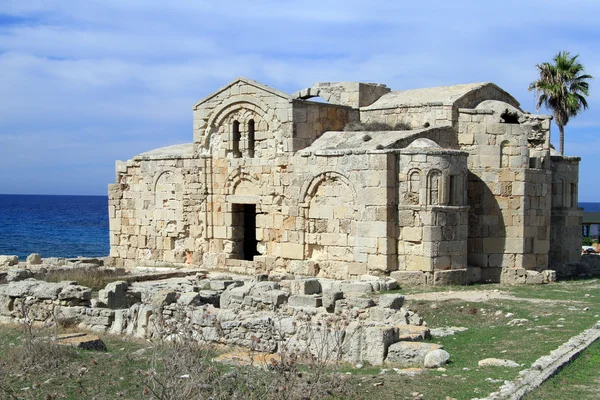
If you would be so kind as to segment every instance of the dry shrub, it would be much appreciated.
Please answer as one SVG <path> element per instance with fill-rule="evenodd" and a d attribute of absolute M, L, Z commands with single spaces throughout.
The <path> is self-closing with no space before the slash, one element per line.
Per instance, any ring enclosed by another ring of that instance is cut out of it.
<path fill-rule="evenodd" d="M 307 340 L 307 348 L 302 351 L 291 349 L 278 328 L 274 326 L 266 336 L 279 339 L 279 360 L 257 362 L 256 353 L 251 353 L 251 366 L 235 366 L 225 365 L 212 361 L 215 353 L 212 347 L 192 330 L 183 330 L 179 327 L 170 327 L 168 323 L 161 321 L 163 337 L 170 337 L 171 341 L 162 341 L 155 351 L 151 369 L 137 372 L 143 387 L 145 398 L 165 400 L 234 399 L 258 399 L 275 400 L 310 399 L 352 397 L 346 377 L 338 372 L 341 344 L 332 343 L 330 333 L 340 327 L 315 326 L 308 320 L 299 322 Z M 254 337 L 253 342 L 254 347 L 260 347 L 260 338 Z"/>
<path fill-rule="evenodd" d="M 363 123 L 359 122 L 349 122 L 344 127 L 344 131 L 400 131 L 411 130 L 411 126 L 403 122 L 399 122 L 394 125 L 378 122 Z"/>
<path fill-rule="evenodd" d="M 88 287 L 95 291 L 97 291 L 105 288 L 107 284 L 119 279 L 115 276 L 102 271 L 92 270 L 89 269 L 83 270 L 72 269 L 74 270 L 61 270 L 47 274 L 44 280 L 48 282 L 75 281 L 82 286 Z"/>

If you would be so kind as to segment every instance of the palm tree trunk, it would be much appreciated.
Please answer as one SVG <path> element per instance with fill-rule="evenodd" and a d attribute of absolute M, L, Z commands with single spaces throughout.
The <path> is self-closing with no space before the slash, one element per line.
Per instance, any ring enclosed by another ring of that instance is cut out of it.
<path fill-rule="evenodd" d="M 564 155 L 564 126 L 560 125 L 557 127 L 559 128 L 560 136 L 560 154 L 563 155 Z"/>

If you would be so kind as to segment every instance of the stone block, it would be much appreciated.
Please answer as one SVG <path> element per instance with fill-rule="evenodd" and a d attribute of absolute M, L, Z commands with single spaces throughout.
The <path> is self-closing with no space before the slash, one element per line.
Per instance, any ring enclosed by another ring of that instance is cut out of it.
<path fill-rule="evenodd" d="M 484 283 L 500 283 L 501 281 L 501 276 L 503 268 L 497 268 L 487 267 L 485 268 L 481 268 L 481 282 Z"/>
<path fill-rule="evenodd" d="M 380 296 L 378 301 L 378 305 L 383 308 L 388 308 L 398 310 L 403 306 L 404 302 L 404 296 L 399 294 L 385 294 Z"/>
<path fill-rule="evenodd" d="M 69 346 L 84 350 L 107 351 L 107 348 L 105 344 L 98 336 L 85 333 L 71 333 L 59 335 L 51 342 L 58 345 Z"/>
<path fill-rule="evenodd" d="M 452 285 L 464 285 L 466 282 L 466 269 L 455 269 L 457 270 L 435 271 L 434 273 L 433 280 L 433 284 L 437 286 Z"/>
<path fill-rule="evenodd" d="M 518 284 L 525 284 L 527 279 L 527 270 L 520 268 L 503 268 L 500 278 L 500 283 L 509 285 Z"/>
<path fill-rule="evenodd" d="M 322 297 L 314 295 L 293 295 L 288 298 L 288 305 L 292 307 L 313 308 L 322 307 Z"/>
<path fill-rule="evenodd" d="M 341 282 L 341 288 L 342 292 L 347 293 L 373 293 L 373 286 L 368 282 L 352 281 L 350 282 Z"/>
<path fill-rule="evenodd" d="M 396 280 L 400 286 L 423 286 L 427 284 L 427 276 L 425 273 L 418 271 L 394 271 L 390 273 L 390 277 Z"/>
<path fill-rule="evenodd" d="M 343 292 L 339 291 L 331 290 L 324 290 L 323 292 L 322 301 L 322 305 L 328 310 L 326 311 L 333 312 L 335 309 L 335 301 L 343 299 Z"/>
<path fill-rule="evenodd" d="M 369 362 L 372 366 L 382 365 L 389 350 L 390 345 L 395 341 L 396 334 L 394 328 L 390 326 L 375 326 L 373 327 L 369 327 L 365 329 L 365 336 L 364 340 L 365 344 L 362 356 L 362 361 Z"/>
<path fill-rule="evenodd" d="M 7 283 L 20 281 L 31 278 L 33 277 L 33 273 L 30 270 L 26 269 L 11 269 L 6 273 L 6 277 L 5 279 Z"/>
<path fill-rule="evenodd" d="M 470 266 L 466 268 L 466 275 L 465 280 L 466 278 L 466 284 L 470 284 L 480 282 L 482 279 L 482 268 L 480 267 L 472 267 Z"/>
<path fill-rule="evenodd" d="M 300 260 L 304 259 L 304 245 L 295 243 L 281 243 L 280 248 L 280 256 L 284 258 L 291 259 L 296 259 Z"/>
<path fill-rule="evenodd" d="M 314 278 L 309 279 L 298 279 L 291 282 L 290 286 L 290 290 L 292 294 L 308 295 L 313 294 L 317 294 L 322 291 L 321 284 L 318 279 Z"/>
<path fill-rule="evenodd" d="M 127 293 L 129 287 L 129 283 L 125 281 L 116 281 L 110 283 L 103 289 L 99 291 L 98 296 L 98 300 L 106 305 L 109 309 L 116 309 L 127 308 L 131 305 L 130 299 Z"/>
<path fill-rule="evenodd" d="M 442 349 L 441 345 L 432 343 L 412 342 L 405 342 L 401 341 L 390 345 L 388 349 L 387 356 L 385 360 L 387 363 L 404 367 L 422 367 L 424 364 L 425 356 L 432 351 Z"/>
<path fill-rule="evenodd" d="M 346 299 L 347 304 L 352 307 L 359 309 L 366 309 L 372 307 L 376 305 L 375 301 L 373 299 L 360 296 L 347 296 Z"/>
<path fill-rule="evenodd" d="M 210 289 L 213 290 L 218 291 L 222 291 L 226 289 L 227 287 L 232 286 L 241 286 L 242 282 L 233 280 L 211 280 L 210 283 Z"/>
<path fill-rule="evenodd" d="M 556 282 L 557 278 L 557 274 L 556 271 L 552 270 L 544 270 L 543 272 L 542 270 L 543 278 L 543 283 L 549 283 Z"/>
<path fill-rule="evenodd" d="M 405 325 L 400 325 L 396 327 L 398 332 L 398 341 L 421 341 L 426 340 L 431 338 L 431 334 L 430 330 L 427 326 Z"/>

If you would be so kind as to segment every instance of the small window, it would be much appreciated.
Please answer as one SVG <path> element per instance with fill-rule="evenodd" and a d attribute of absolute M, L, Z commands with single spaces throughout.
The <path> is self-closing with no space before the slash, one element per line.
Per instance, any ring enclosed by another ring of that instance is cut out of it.
<path fill-rule="evenodd" d="M 240 132 L 240 125 L 239 121 L 235 120 L 234 119 L 232 128 L 231 145 L 231 150 L 233 154 L 233 156 L 237 158 L 241 157 L 240 148 L 240 141 L 241 137 Z"/>
<path fill-rule="evenodd" d="M 440 201 L 439 202 L 440 188 L 440 180 L 441 174 L 437 171 L 433 171 L 429 177 L 429 205 L 438 205 Z"/>
<path fill-rule="evenodd" d="M 254 157 L 255 149 L 255 121 L 252 119 L 248 121 L 248 155 L 251 159 L 252 158 Z"/>
<path fill-rule="evenodd" d="M 572 208 L 576 208 L 577 206 L 577 188 L 575 183 L 571 183 L 570 186 L 570 207 Z"/>
<path fill-rule="evenodd" d="M 414 170 L 409 176 L 409 188 L 406 198 L 408 204 L 418 205 L 420 202 L 420 197 L 421 177 L 420 172 Z"/>
<path fill-rule="evenodd" d="M 501 143 L 500 148 L 500 167 L 503 168 L 508 168 L 510 165 L 510 161 L 509 163 L 510 157 L 510 143 L 509 141 L 505 141 Z"/>

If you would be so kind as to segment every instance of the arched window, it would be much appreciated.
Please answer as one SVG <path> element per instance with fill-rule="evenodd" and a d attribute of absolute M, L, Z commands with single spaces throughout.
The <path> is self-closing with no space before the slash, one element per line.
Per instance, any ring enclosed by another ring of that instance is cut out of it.
<path fill-rule="evenodd" d="M 432 171 L 429 176 L 429 180 L 428 184 L 429 188 L 429 198 L 428 200 L 430 205 L 436 205 L 440 204 L 440 183 L 441 173 L 438 171 Z"/>
<path fill-rule="evenodd" d="M 417 205 L 420 201 L 421 176 L 420 171 L 414 171 L 409 174 L 408 191 L 406 198 L 407 203 Z"/>
<path fill-rule="evenodd" d="M 510 142 L 508 141 L 503 141 L 500 146 L 500 167 L 502 168 L 506 168 L 510 166 L 509 158 L 510 156 Z"/>
<path fill-rule="evenodd" d="M 231 150 L 233 154 L 233 156 L 237 158 L 241 157 L 240 148 L 240 141 L 241 137 L 240 130 L 240 125 L 239 121 L 235 120 L 234 119 L 232 127 L 231 146 Z"/>
<path fill-rule="evenodd" d="M 254 119 L 252 119 L 248 121 L 248 141 L 247 146 L 248 152 L 248 156 L 252 158 L 254 157 L 255 147 L 255 123 Z"/>

